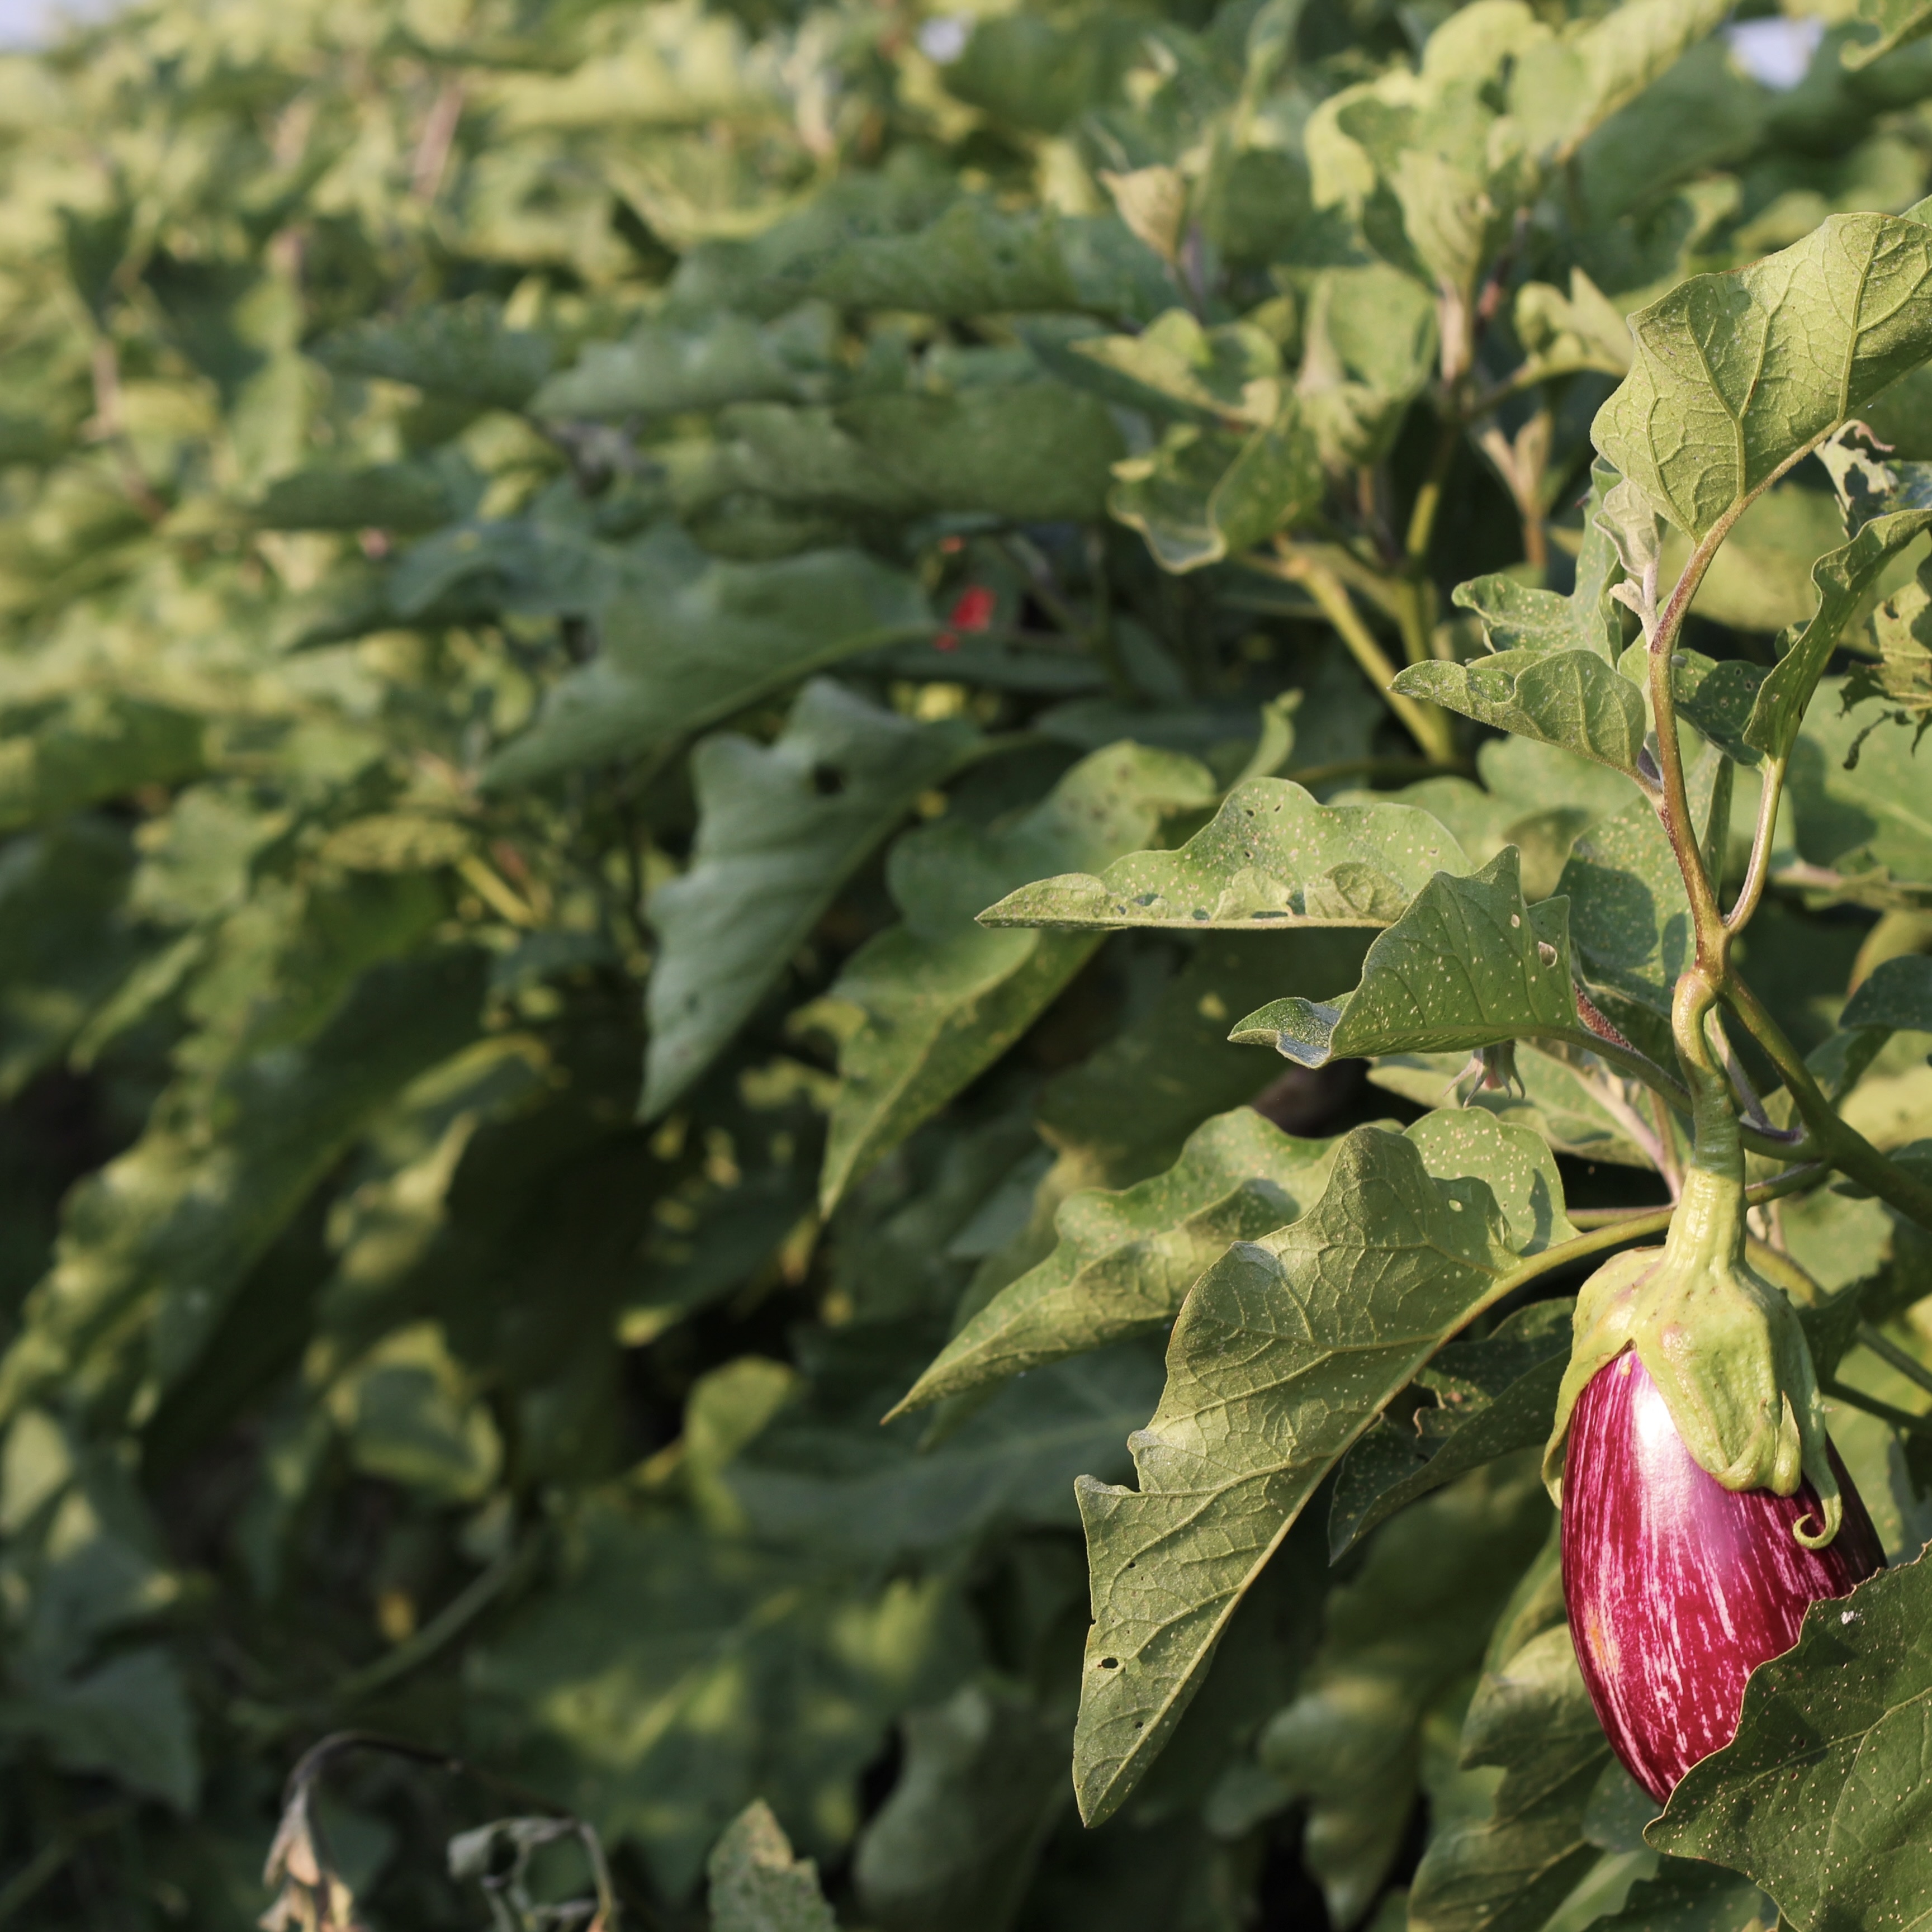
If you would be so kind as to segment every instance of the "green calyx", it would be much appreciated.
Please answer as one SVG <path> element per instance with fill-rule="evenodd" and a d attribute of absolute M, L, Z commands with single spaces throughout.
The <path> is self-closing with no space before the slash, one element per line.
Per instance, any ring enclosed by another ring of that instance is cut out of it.
<path fill-rule="evenodd" d="M 1580 1292 L 1574 1319 L 1575 1338 L 1544 1460 L 1544 1480 L 1558 1505 L 1569 1424 L 1576 1399 L 1601 1367 L 1629 1348 L 1649 1373 L 1693 1459 L 1726 1489 L 1792 1494 L 1808 1478 L 1820 1500 L 1821 1526 L 1802 1519 L 1793 1532 L 1808 1548 L 1828 1546 L 1840 1527 L 1843 1501 L 1829 1462 L 1822 1399 L 1798 1316 L 1784 1292 L 1754 1270 L 1746 1259 L 1743 1169 L 1734 1117 L 1699 1108 L 1697 1147 L 1664 1246 L 1619 1254 L 1596 1272 Z"/>

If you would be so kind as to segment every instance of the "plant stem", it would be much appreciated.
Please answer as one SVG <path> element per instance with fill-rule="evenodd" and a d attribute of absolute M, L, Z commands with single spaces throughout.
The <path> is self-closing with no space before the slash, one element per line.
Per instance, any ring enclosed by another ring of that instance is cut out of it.
<path fill-rule="evenodd" d="M 1786 774 L 1787 760 L 1766 760 L 1761 769 L 1761 792 L 1751 852 L 1746 875 L 1730 913 L 1724 920 L 1726 930 L 1734 933 L 1742 929 L 1754 914 L 1768 879 L 1770 852 L 1774 836 L 1775 822 Z"/>
<path fill-rule="evenodd" d="M 1821 1379 L 1821 1390 L 1828 1398 L 1843 1402 L 1890 1424 L 1894 1428 L 1912 1433 L 1932 1436 L 1932 1418 L 1918 1415 L 1868 1395 L 1835 1379 Z"/>
<path fill-rule="evenodd" d="M 1397 670 L 1359 616 L 1340 580 L 1327 566 L 1283 545 L 1278 574 L 1306 588 L 1390 707 L 1433 763 L 1448 764 L 1455 760 L 1456 752 L 1449 719 L 1437 706 L 1420 704 L 1390 688 Z"/>
<path fill-rule="evenodd" d="M 1932 1187 L 1887 1158 L 1838 1114 L 1787 1036 L 1744 980 L 1734 972 L 1727 974 L 1723 997 L 1777 1066 L 1821 1156 L 1900 1212 L 1924 1227 L 1932 1228 Z"/>
<path fill-rule="evenodd" d="M 1928 1394 L 1932 1394 L 1932 1372 L 1904 1348 L 1892 1341 L 1870 1322 L 1860 1322 L 1856 1331 L 1858 1342 Z"/>

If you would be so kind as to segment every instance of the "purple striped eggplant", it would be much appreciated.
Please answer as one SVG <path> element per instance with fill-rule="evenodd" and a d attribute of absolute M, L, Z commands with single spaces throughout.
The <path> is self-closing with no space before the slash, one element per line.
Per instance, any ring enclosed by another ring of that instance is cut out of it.
<path fill-rule="evenodd" d="M 1816 1492 L 1808 1480 L 1783 1497 L 1768 1488 L 1729 1489 L 1699 1465 L 1676 1426 L 1663 1394 L 1636 1352 L 1627 1349 L 1597 1370 L 1576 1400 L 1569 1419 L 1562 1486 L 1562 1558 L 1564 1595 L 1579 1665 L 1606 1734 L 1626 1768 L 1660 1804 L 1692 1764 L 1730 1742 L 1736 1729 L 1746 1679 L 1754 1668 L 1794 1644 L 1805 1609 L 1815 1600 L 1842 1595 L 1883 1566 L 1883 1554 L 1868 1512 L 1834 1449 L 1826 1448 L 1844 1507 L 1838 1534 L 1824 1547 L 1808 1546 L 1823 1514 Z"/>

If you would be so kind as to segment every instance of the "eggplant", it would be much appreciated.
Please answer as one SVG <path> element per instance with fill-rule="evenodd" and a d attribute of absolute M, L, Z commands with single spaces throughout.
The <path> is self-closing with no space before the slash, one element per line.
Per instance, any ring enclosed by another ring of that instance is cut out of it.
<path fill-rule="evenodd" d="M 1628 1348 L 1598 1370 L 1577 1397 L 1570 1418 L 1562 1482 L 1562 1564 L 1570 1627 L 1580 1670 L 1605 1733 L 1622 1764 L 1660 1805 L 1690 1766 L 1732 1738 L 1750 1672 L 1796 1643 L 1805 1609 L 1816 1600 L 1843 1596 L 1884 1566 L 1884 1553 L 1868 1511 L 1834 1447 L 1826 1444 L 1844 1508 L 1839 1532 L 1825 1547 L 1812 1546 L 1824 1510 L 1809 1480 L 1783 1496 L 1766 1487 L 1727 1488 L 1694 1459 L 1640 1355 Z"/>

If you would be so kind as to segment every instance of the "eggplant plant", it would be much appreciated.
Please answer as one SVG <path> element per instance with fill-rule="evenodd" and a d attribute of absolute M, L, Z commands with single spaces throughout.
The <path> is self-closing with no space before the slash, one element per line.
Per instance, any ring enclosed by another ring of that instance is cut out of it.
<path fill-rule="evenodd" d="M 641 1927 L 682 1932 L 1182 1932 L 1892 1928 L 1930 1909 L 1932 1069 L 1932 14 L 1906 0 L 1736 20 L 1716 0 L 1085 0 L 954 11 L 872 0 L 155 0 L 0 62 L 0 1918 L 49 1928 Z"/>

